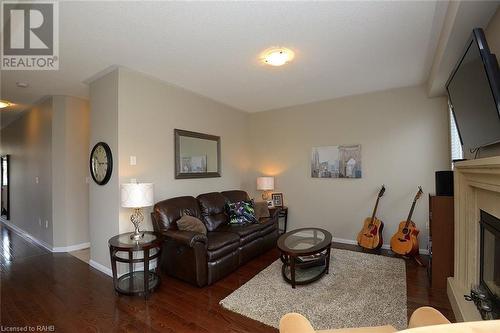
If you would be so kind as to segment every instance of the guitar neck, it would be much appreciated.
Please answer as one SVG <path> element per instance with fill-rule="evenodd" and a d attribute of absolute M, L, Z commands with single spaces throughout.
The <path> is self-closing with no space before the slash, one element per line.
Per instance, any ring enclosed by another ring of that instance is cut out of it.
<path fill-rule="evenodd" d="M 416 203 L 417 200 L 414 200 L 411 207 L 409 214 L 406 221 L 405 228 L 409 225 L 411 221 L 412 215 L 413 214 Z"/>
<path fill-rule="evenodd" d="M 375 218 L 379 202 L 380 198 L 380 196 L 378 196 L 376 202 L 373 212 L 371 219 L 371 222 L 372 224 Z"/>

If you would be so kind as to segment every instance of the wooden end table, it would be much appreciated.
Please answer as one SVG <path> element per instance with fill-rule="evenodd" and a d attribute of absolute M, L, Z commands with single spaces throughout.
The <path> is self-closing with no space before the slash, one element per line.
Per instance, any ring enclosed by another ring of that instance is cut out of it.
<path fill-rule="evenodd" d="M 270 207 L 269 209 L 271 216 L 278 210 L 278 222 L 279 224 L 279 219 L 283 218 L 283 228 L 278 230 L 280 234 L 285 234 L 287 231 L 288 210 L 288 207 L 286 206 L 282 206 L 280 207 Z"/>
<path fill-rule="evenodd" d="M 131 233 L 120 234 L 111 238 L 108 243 L 109 244 L 114 288 L 117 293 L 125 295 L 134 295 L 143 296 L 147 299 L 151 293 L 160 285 L 159 267 L 160 265 L 159 260 L 161 253 L 161 246 L 162 242 L 161 237 L 157 236 L 154 232 L 144 232 L 144 236 L 141 240 L 137 241 L 130 238 Z M 118 277 L 117 268 L 117 262 L 128 264 L 128 272 Z M 141 263 L 144 265 L 143 270 L 134 271 L 134 264 Z M 156 268 L 150 271 L 150 262 L 156 259 Z M 134 258 L 134 252 L 142 252 L 142 258 Z M 124 252 L 129 254 L 125 257 L 117 254 Z"/>
<path fill-rule="evenodd" d="M 328 274 L 329 270 L 332 236 L 328 231 L 318 228 L 301 228 L 286 233 L 278 238 L 278 247 L 281 251 L 282 271 L 282 275 L 285 281 L 291 284 L 293 289 L 298 285 L 302 285 L 311 283 L 321 278 L 324 274 Z"/>

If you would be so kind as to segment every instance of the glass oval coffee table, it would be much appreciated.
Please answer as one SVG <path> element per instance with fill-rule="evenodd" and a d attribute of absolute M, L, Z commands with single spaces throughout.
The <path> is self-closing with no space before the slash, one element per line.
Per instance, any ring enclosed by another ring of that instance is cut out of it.
<path fill-rule="evenodd" d="M 293 289 L 298 285 L 302 285 L 311 283 L 321 278 L 324 274 L 328 274 L 329 268 L 332 236 L 328 231 L 318 228 L 301 228 L 286 233 L 278 238 L 278 247 L 281 252 L 281 259 L 283 263 L 282 269 L 282 273 L 284 280 L 291 284 Z"/>

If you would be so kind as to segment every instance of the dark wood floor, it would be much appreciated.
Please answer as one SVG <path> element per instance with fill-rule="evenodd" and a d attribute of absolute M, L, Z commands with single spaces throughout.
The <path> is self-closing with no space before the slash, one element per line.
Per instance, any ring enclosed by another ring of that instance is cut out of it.
<path fill-rule="evenodd" d="M 69 254 L 61 253 L 51 253 L 27 241 L 0 224 L 0 267 L 1 295 L 0 322 L 2 326 L 53 325 L 57 332 L 233 332 L 243 333 L 277 332 L 277 330 L 255 321 L 223 309 L 218 305 L 219 301 L 228 295 L 278 258 L 278 251 L 274 250 L 248 263 L 226 278 L 209 287 L 200 289 L 168 277 L 164 275 L 161 287 L 147 302 L 140 298 L 116 296 L 113 290 L 111 278 L 87 265 Z M 444 290 L 430 290 L 425 269 L 407 261 L 408 308 L 409 316 L 418 306 L 429 305 L 437 308 L 450 319 L 454 319 Z M 335 247 L 357 250 L 354 246 L 336 244 Z"/>

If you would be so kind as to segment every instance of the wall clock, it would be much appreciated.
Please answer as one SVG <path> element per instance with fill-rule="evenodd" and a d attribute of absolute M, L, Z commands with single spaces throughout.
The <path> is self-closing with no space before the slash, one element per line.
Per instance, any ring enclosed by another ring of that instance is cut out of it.
<path fill-rule="evenodd" d="M 90 155 L 90 172 L 93 179 L 98 185 L 104 185 L 108 182 L 112 174 L 113 162 L 110 146 L 103 142 L 98 142 L 93 148 Z"/>

